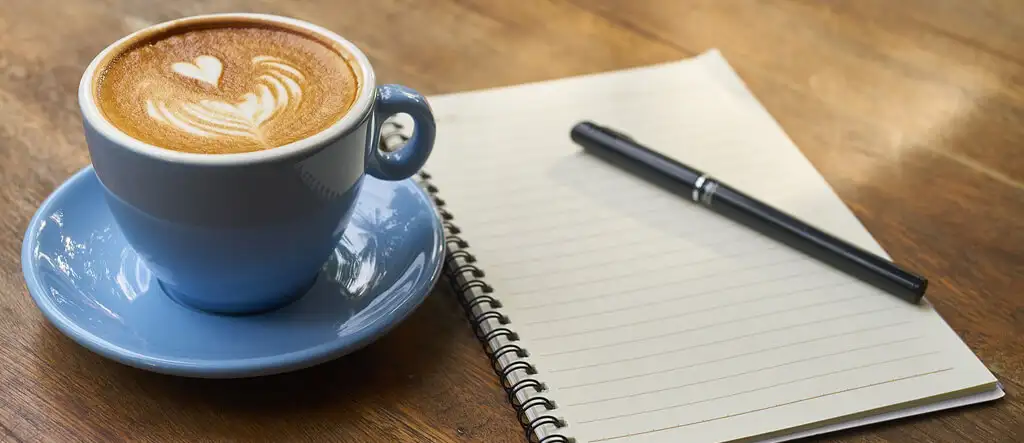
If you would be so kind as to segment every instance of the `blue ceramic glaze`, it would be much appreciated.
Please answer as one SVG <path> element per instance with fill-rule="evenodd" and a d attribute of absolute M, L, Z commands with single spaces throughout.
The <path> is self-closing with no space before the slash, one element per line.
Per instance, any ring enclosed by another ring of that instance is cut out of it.
<path fill-rule="evenodd" d="M 103 189 L 91 167 L 86 167 L 60 186 L 42 205 L 29 224 L 22 250 L 23 271 L 31 296 L 46 318 L 67 336 L 96 353 L 130 366 L 167 374 L 209 378 L 247 377 L 283 372 L 310 366 L 347 354 L 375 340 L 411 313 L 431 290 L 440 273 L 444 252 L 442 227 L 429 199 L 412 180 L 384 181 L 366 176 L 349 222 L 309 291 L 287 306 L 262 314 L 238 316 L 219 315 L 193 309 L 168 297 L 134 249 L 128 245 L 104 201 Z"/>
<path fill-rule="evenodd" d="M 79 102 L 90 159 L 118 228 L 164 288 L 174 293 L 181 302 L 205 311 L 235 314 L 260 312 L 286 304 L 305 291 L 341 237 L 366 179 L 398 181 L 407 179 L 423 166 L 433 148 L 436 125 L 427 99 L 408 87 L 391 84 L 378 85 L 370 60 L 352 42 L 323 27 L 292 18 L 271 15 L 238 13 L 204 15 L 173 20 L 131 34 L 108 46 L 96 56 L 83 73 L 79 88 Z M 333 124 L 309 137 L 269 149 L 234 153 L 197 153 L 174 146 L 155 146 L 126 135 L 100 112 L 94 84 L 105 60 L 153 29 L 174 29 L 212 20 L 252 20 L 306 30 L 334 44 L 347 58 L 358 81 L 352 104 Z M 379 150 L 380 125 L 390 116 L 400 113 L 408 114 L 416 126 L 412 138 L 393 153 Z"/>
<path fill-rule="evenodd" d="M 378 100 L 375 112 L 375 129 L 371 134 L 370 146 L 378 146 L 380 127 L 387 118 L 404 112 L 411 118 L 416 129 L 410 138 L 403 147 L 392 152 L 385 152 L 373 148 L 367 159 L 368 169 L 378 178 L 394 180 L 403 179 L 415 174 L 426 162 L 433 148 L 436 129 L 431 107 L 423 95 L 405 86 L 389 83 L 378 88 Z"/>

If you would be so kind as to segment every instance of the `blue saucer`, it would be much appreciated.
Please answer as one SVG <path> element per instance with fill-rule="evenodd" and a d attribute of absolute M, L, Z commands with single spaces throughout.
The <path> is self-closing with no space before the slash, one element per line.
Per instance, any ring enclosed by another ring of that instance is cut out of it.
<path fill-rule="evenodd" d="M 411 180 L 387 183 L 368 176 L 349 227 L 312 288 L 299 300 L 279 310 L 253 316 L 221 316 L 193 310 L 169 299 L 119 232 L 103 200 L 100 184 L 90 165 L 77 173 L 47 198 L 29 224 L 22 250 L 23 270 L 31 296 L 46 318 L 67 336 L 96 353 L 134 367 L 167 374 L 208 378 L 250 377 L 300 369 L 345 355 L 375 340 L 410 314 L 424 299 L 438 279 L 443 262 L 444 247 L 442 226 L 427 195 Z"/>

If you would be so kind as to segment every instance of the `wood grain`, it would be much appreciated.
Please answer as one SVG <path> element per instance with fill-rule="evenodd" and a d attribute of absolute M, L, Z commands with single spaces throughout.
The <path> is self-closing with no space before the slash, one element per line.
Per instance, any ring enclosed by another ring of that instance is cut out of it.
<path fill-rule="evenodd" d="M 1013 441 L 1024 433 L 1024 343 L 1016 338 L 1024 333 L 1024 42 L 1024 3 L 1016 0 L 861 0 L 754 0 L 644 1 L 584 0 L 494 2 L 489 0 L 309 0 L 220 0 L 165 2 L 138 0 L 5 0 L 0 8 L 0 266 L 0 442 L 71 441 L 524 441 L 512 411 L 453 296 L 442 284 L 407 322 L 363 351 L 317 368 L 269 378 L 228 381 L 189 380 L 150 374 L 109 362 L 75 345 L 46 323 L 30 300 L 20 270 L 20 244 L 25 226 L 40 202 L 68 176 L 88 162 L 75 95 L 80 74 L 91 58 L 107 44 L 138 27 L 177 17 L 208 12 L 251 11 L 288 15 L 321 24 L 351 39 L 368 53 L 382 82 L 399 82 L 431 94 L 512 84 L 680 59 L 713 47 L 720 49 L 772 114 L 891 255 L 932 278 L 930 301 L 1004 384 L 1008 395 L 1002 401 L 829 435 L 817 440 L 854 442 Z"/>

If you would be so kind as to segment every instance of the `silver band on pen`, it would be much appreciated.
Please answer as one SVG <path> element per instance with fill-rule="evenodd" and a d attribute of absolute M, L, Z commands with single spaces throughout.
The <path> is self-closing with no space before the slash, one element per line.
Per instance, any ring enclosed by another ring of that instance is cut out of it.
<path fill-rule="evenodd" d="M 717 182 L 713 180 L 708 180 L 702 190 L 701 199 L 702 203 L 707 206 L 711 206 L 718 186 Z"/>
<path fill-rule="evenodd" d="M 700 201 L 700 195 L 701 189 L 707 177 L 706 175 L 701 175 L 703 176 L 698 177 L 694 183 L 691 198 L 696 203 Z"/>
<path fill-rule="evenodd" d="M 696 203 L 702 203 L 709 206 L 712 202 L 718 186 L 717 182 L 707 175 L 702 175 L 695 180 L 691 196 L 691 199 Z"/>

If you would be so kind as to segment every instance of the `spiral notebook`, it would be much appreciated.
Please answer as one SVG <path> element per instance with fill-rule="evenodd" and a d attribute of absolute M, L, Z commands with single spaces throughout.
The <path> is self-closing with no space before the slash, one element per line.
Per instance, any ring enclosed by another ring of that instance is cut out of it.
<path fill-rule="evenodd" d="M 439 125 L 435 149 L 418 182 L 433 195 L 447 231 L 447 280 L 454 286 L 530 441 L 576 443 L 779 441 L 1002 397 L 997 380 L 929 305 L 915 306 L 877 290 L 585 154 L 569 140 L 569 129 L 578 121 L 591 120 L 620 129 L 645 144 L 715 176 L 822 229 L 886 257 L 882 249 L 753 96 L 717 50 L 690 59 L 645 67 L 430 98 Z M 410 134 L 409 121 L 396 119 L 382 140 L 391 148 Z"/>

